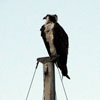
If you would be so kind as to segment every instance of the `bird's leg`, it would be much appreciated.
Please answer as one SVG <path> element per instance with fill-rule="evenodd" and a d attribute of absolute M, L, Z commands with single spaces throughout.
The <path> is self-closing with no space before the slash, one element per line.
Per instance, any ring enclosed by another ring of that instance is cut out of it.
<path fill-rule="evenodd" d="M 51 59 L 55 59 L 56 57 L 57 56 L 53 55 L 52 54 Z"/>
<path fill-rule="evenodd" d="M 52 55 L 51 57 L 52 61 L 54 59 L 56 62 L 59 57 L 59 55 Z"/>

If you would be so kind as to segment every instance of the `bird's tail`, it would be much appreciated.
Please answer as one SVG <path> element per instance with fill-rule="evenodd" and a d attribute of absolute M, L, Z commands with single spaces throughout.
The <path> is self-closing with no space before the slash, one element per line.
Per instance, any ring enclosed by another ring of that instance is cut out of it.
<path fill-rule="evenodd" d="M 66 76 L 69 80 L 70 78 L 68 74 L 67 66 L 63 66 L 63 67 L 58 65 L 56 62 L 56 66 L 59 67 L 61 71 L 63 76 Z"/>
<path fill-rule="evenodd" d="M 69 80 L 70 78 L 66 70 L 61 70 L 63 76 L 66 76 Z"/>
<path fill-rule="evenodd" d="M 67 78 L 70 79 L 69 75 L 66 75 Z"/>
<path fill-rule="evenodd" d="M 66 65 L 64 65 L 61 70 L 63 76 L 66 76 L 69 80 L 70 78 L 68 74 L 68 70 Z"/>

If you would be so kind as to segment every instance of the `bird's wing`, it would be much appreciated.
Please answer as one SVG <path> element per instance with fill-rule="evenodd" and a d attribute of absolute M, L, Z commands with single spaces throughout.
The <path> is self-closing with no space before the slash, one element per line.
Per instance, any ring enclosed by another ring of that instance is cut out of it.
<path fill-rule="evenodd" d="M 45 45 L 48 52 L 49 56 L 51 55 L 50 50 L 49 44 L 46 40 L 45 31 L 44 33 L 45 28 L 44 25 L 43 25 L 40 30 L 41 31 L 41 35 L 43 39 Z"/>
<path fill-rule="evenodd" d="M 68 36 L 62 27 L 57 23 L 56 23 L 54 27 L 54 31 L 53 29 L 54 33 L 54 43 L 58 54 L 67 55 L 68 53 L 68 49 L 69 45 Z"/>
<path fill-rule="evenodd" d="M 57 64 L 60 69 L 61 69 L 63 75 L 68 77 L 67 73 L 68 74 L 67 64 L 68 52 L 69 41 L 68 43 L 68 36 L 62 27 L 57 23 L 54 25 L 53 34 L 54 32 L 54 44 L 58 55 L 60 55 L 58 61 L 57 59 Z"/>

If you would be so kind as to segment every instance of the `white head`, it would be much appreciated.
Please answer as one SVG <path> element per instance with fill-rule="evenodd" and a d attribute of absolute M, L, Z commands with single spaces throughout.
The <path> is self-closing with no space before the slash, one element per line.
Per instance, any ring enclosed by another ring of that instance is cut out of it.
<path fill-rule="evenodd" d="M 46 15 L 43 19 L 47 20 L 46 21 L 46 24 L 51 22 L 56 23 L 57 23 L 58 19 L 58 18 L 56 14 L 55 15 L 51 15 L 50 14 Z"/>

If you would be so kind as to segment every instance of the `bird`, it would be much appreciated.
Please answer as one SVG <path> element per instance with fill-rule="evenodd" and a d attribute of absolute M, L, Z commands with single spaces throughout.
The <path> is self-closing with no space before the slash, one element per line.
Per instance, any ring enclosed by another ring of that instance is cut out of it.
<path fill-rule="evenodd" d="M 42 19 L 46 20 L 45 24 L 41 26 L 43 27 L 40 28 L 42 38 L 44 42 L 46 48 L 50 57 L 57 56 L 59 55 L 59 57 L 56 62 L 57 67 L 61 70 L 62 76 L 66 76 L 69 80 L 70 78 L 68 74 L 67 62 L 68 56 L 69 40 L 69 38 L 67 34 L 60 24 L 58 22 L 58 16 L 55 14 L 51 15 L 53 14 L 48 14 Z"/>

